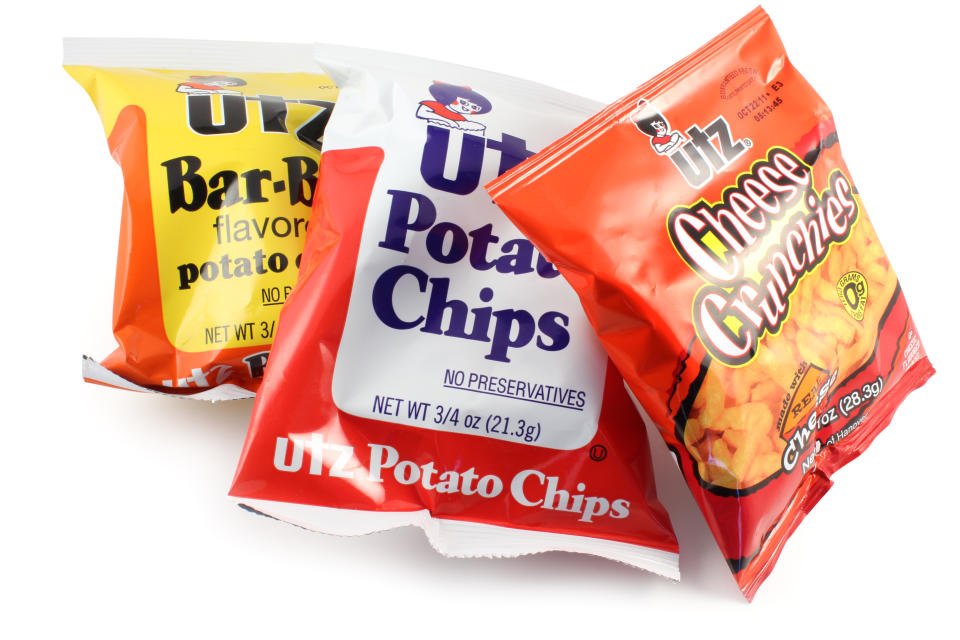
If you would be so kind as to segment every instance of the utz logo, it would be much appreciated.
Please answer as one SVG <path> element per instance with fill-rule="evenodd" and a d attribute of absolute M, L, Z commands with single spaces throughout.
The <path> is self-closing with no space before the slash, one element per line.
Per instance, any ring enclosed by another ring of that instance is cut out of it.
<path fill-rule="evenodd" d="M 431 124 L 483 136 L 487 126 L 468 117 L 488 113 L 492 108 L 490 100 L 466 86 L 459 86 L 435 81 L 429 88 L 429 92 L 434 99 L 421 101 L 416 112 L 416 117 L 427 121 Z"/>
<path fill-rule="evenodd" d="M 686 135 L 672 130 L 667 119 L 644 100 L 640 100 L 637 109 L 630 117 L 637 129 L 650 138 L 651 145 L 657 155 L 665 155 L 670 159 L 691 186 L 700 188 L 753 145 L 750 139 L 734 140 L 728 124 L 723 116 L 719 116 L 703 129 L 695 124 L 686 129 Z"/>
<path fill-rule="evenodd" d="M 246 95 L 233 87 L 245 87 L 247 83 L 245 79 L 220 74 L 210 75 L 191 75 L 188 80 L 178 83 L 176 92 L 186 94 L 187 110 L 187 125 L 194 133 L 205 136 L 227 135 L 241 132 L 247 127 L 249 118 L 247 103 L 253 103 L 259 106 L 260 130 L 264 133 L 288 134 L 287 122 L 288 106 L 292 104 L 310 105 L 318 108 L 315 114 L 300 125 L 294 133 L 299 140 L 319 153 L 322 149 L 323 135 L 334 106 L 334 102 L 312 99 L 292 99 L 274 95 Z M 220 103 L 215 109 L 215 100 Z"/>
<path fill-rule="evenodd" d="M 426 122 L 426 140 L 421 161 L 420 171 L 427 185 L 435 189 L 459 195 L 468 195 L 480 186 L 485 155 L 488 149 L 500 153 L 498 175 L 502 174 L 535 153 L 528 149 L 525 139 L 502 132 L 498 141 L 495 131 L 488 131 L 487 125 L 472 118 L 491 112 L 492 104 L 489 99 L 469 87 L 435 81 L 427 88 L 433 99 L 419 102 L 415 114 L 416 118 Z M 456 174 L 446 171 L 448 155 L 459 153 Z M 458 141 L 451 143 L 451 136 Z"/>

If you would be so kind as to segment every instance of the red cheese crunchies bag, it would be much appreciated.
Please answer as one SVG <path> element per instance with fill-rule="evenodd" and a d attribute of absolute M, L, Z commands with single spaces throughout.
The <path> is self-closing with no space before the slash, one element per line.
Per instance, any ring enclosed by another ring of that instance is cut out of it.
<path fill-rule="evenodd" d="M 790 63 L 768 15 L 758 8 L 704 47 L 645 84 L 488 187 L 497 204 L 556 265 L 576 290 L 598 335 L 635 396 L 671 448 L 745 596 L 750 599 L 773 566 L 787 537 L 830 486 L 832 473 L 861 453 L 888 423 L 902 399 L 933 374 L 896 277 L 870 223 L 841 154 L 830 110 Z"/>
<path fill-rule="evenodd" d="M 322 136 L 337 90 L 313 61 L 311 45 L 163 40 L 99 39 L 65 39 L 64 67 L 87 90 L 101 117 L 111 153 L 121 168 L 125 184 L 114 300 L 113 329 L 119 347 L 100 364 L 85 356 L 82 369 L 86 380 L 128 389 L 214 400 L 251 396 L 260 384 L 282 301 L 295 283 L 317 171 Z"/>
<path fill-rule="evenodd" d="M 677 544 L 666 512 L 657 500 L 645 430 L 620 378 L 596 338 L 572 289 L 492 203 L 481 186 L 596 112 L 599 104 L 542 86 L 473 69 L 391 54 L 323 46 L 321 63 L 342 89 L 326 133 L 319 184 L 298 283 L 286 304 L 231 493 L 243 506 L 317 531 L 357 535 L 404 525 L 420 525 L 438 551 L 454 556 L 508 556 L 556 549 L 596 554 L 677 578 Z"/>

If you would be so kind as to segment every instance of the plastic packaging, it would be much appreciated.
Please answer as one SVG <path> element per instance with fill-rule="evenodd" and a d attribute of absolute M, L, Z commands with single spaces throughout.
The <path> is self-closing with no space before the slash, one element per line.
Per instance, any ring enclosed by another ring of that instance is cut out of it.
<path fill-rule="evenodd" d="M 552 550 L 592 553 L 677 578 L 677 545 L 667 514 L 656 498 L 645 428 L 582 311 L 573 290 L 491 202 L 481 186 L 596 112 L 598 104 L 545 87 L 474 69 L 391 54 L 335 47 L 320 47 L 321 62 L 342 90 L 325 138 L 320 180 L 298 284 L 283 310 L 269 365 L 230 495 L 247 508 L 321 532 L 355 535 L 406 525 L 421 526 L 439 552 L 456 556 L 507 556 Z"/>
<path fill-rule="evenodd" d="M 100 364 L 84 356 L 84 377 L 89 381 L 125 388 L 216 400 L 249 396 L 257 389 L 266 364 L 280 306 L 295 283 L 316 177 L 323 132 L 338 92 L 313 61 L 311 45 L 163 40 L 105 39 L 65 39 L 64 67 L 87 90 L 101 117 L 111 152 L 122 169 L 125 184 L 112 326 L 119 347 Z"/>
<path fill-rule="evenodd" d="M 605 348 L 672 451 L 745 596 L 750 600 L 772 567 L 791 532 L 831 485 L 831 473 L 859 455 L 888 423 L 905 396 L 933 374 L 898 281 L 870 223 L 850 173 L 843 161 L 830 110 L 789 61 L 768 15 L 758 8 L 718 37 L 487 187 L 497 204 L 558 267 L 577 292 Z"/>

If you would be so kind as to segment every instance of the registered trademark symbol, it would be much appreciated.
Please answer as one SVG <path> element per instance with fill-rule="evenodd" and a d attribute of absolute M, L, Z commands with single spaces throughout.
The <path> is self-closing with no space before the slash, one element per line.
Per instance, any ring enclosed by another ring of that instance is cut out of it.
<path fill-rule="evenodd" d="M 748 148 L 752 147 L 753 143 L 751 139 L 749 138 L 746 138 L 742 139 L 743 144 Z"/>
<path fill-rule="evenodd" d="M 604 460 L 607 455 L 607 450 L 603 445 L 597 444 L 592 446 L 589 452 L 589 455 L 592 460 L 598 462 Z"/>

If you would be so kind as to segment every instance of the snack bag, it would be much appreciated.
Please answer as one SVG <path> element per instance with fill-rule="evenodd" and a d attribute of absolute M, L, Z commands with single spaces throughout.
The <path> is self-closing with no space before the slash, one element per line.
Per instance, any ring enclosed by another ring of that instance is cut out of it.
<path fill-rule="evenodd" d="M 493 204 L 481 186 L 597 111 L 599 104 L 529 82 L 434 61 L 348 48 L 320 47 L 321 62 L 342 90 L 326 133 L 319 184 L 298 283 L 284 308 L 269 365 L 230 494 L 247 508 L 321 532 L 354 535 L 406 525 L 419 525 L 439 552 L 455 556 L 507 556 L 552 550 L 592 553 L 677 578 L 677 545 L 667 514 L 656 498 L 646 433 L 614 367 L 610 365 L 571 288 Z"/>
<path fill-rule="evenodd" d="M 617 102 L 487 188 L 501 208 L 573 284 L 605 348 L 674 454 L 745 596 L 750 599 L 773 566 L 786 539 L 831 484 L 831 473 L 860 454 L 887 424 L 903 398 L 933 374 L 896 277 L 874 231 L 840 150 L 831 114 L 821 99 L 787 60 L 781 41 L 766 14 L 758 8 L 710 43 Z"/>
<path fill-rule="evenodd" d="M 89 93 L 101 117 L 111 153 L 122 169 L 125 184 L 113 316 L 114 332 L 119 348 L 99 364 L 84 356 L 84 379 L 127 389 L 162 392 L 215 400 L 252 395 L 259 385 L 272 342 L 280 307 L 295 283 L 317 172 L 323 132 L 338 92 L 313 61 L 311 46 L 174 40 L 65 39 L 64 67 Z"/>

